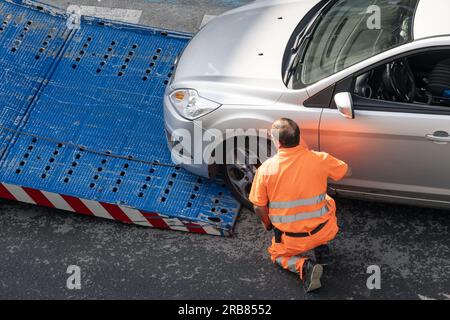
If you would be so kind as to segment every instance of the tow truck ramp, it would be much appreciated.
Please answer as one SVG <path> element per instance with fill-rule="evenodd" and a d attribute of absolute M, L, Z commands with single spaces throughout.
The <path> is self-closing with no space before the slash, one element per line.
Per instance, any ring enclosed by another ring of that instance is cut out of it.
<path fill-rule="evenodd" d="M 0 197 L 144 226 L 224 236 L 231 236 L 241 206 L 232 196 L 224 184 L 199 178 L 172 164 L 164 133 L 163 110 L 163 94 L 172 74 L 174 61 L 191 38 L 190 34 L 181 33 L 85 17 L 81 21 L 80 28 L 70 28 L 64 13 L 55 8 L 35 2 L 14 0 L 0 0 Z"/>

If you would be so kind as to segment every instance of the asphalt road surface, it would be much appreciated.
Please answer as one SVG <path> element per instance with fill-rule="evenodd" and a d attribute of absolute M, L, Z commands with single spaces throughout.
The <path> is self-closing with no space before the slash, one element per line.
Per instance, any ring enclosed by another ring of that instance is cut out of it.
<path fill-rule="evenodd" d="M 7 201 L 0 201 L 0 298 L 5 299 L 249 299 L 450 299 L 450 212 L 410 207 L 338 199 L 338 214 L 341 233 L 331 245 L 336 262 L 325 270 L 323 282 L 324 288 L 313 294 L 304 294 L 298 277 L 273 266 L 269 260 L 267 252 L 271 234 L 263 231 L 253 214 L 245 210 L 241 214 L 234 237 L 228 239 L 143 228 L 74 214 Z M 165 1 L 150 0 L 56 1 L 45 1 L 63 7 L 72 4 L 78 4 L 141 10 L 140 23 L 184 31 L 196 31 L 205 15 L 214 15 L 250 1 L 217 0 Z M 66 286 L 68 275 L 67 270 L 70 265 L 80 266 L 81 275 L 81 290 L 69 290 Z M 370 290 L 367 286 L 369 266 L 378 266 L 381 271 L 381 289 Z"/>

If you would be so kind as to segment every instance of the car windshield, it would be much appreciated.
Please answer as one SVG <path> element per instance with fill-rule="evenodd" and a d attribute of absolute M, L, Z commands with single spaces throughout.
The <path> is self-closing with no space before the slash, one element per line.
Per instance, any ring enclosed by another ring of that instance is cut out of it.
<path fill-rule="evenodd" d="M 368 58 L 399 45 L 412 41 L 412 28 L 414 13 L 419 0 L 339 0 L 316 18 L 320 22 L 311 24 L 314 30 L 308 30 L 304 42 L 307 42 L 300 54 L 299 62 L 293 74 L 292 84 L 294 88 L 300 88 L 314 83 Z"/>

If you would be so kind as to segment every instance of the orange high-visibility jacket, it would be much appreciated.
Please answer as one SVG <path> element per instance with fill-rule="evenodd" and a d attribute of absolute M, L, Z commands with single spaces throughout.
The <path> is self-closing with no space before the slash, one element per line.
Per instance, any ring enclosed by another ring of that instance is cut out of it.
<path fill-rule="evenodd" d="M 335 214 L 335 203 L 327 194 L 328 177 L 334 180 L 341 180 L 346 174 L 348 170 L 348 165 L 326 153 L 311 151 L 302 146 L 293 148 L 280 148 L 278 154 L 264 163 L 258 170 L 254 180 L 249 200 L 256 206 L 268 206 L 270 219 L 273 225 L 281 231 L 297 233 L 312 231 L 319 225 L 327 221 Z"/>

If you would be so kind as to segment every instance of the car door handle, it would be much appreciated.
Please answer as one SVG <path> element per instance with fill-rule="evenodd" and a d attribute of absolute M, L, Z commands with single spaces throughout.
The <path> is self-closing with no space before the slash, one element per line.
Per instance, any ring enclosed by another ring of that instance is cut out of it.
<path fill-rule="evenodd" d="M 444 131 L 437 131 L 433 134 L 430 134 L 426 135 L 426 138 L 431 141 L 435 142 L 446 143 L 450 143 L 450 135 L 448 132 Z"/>

